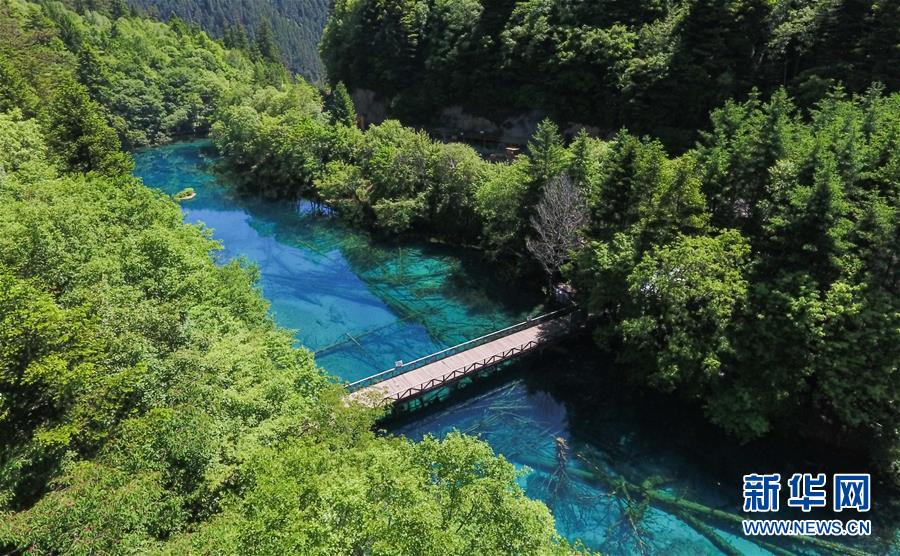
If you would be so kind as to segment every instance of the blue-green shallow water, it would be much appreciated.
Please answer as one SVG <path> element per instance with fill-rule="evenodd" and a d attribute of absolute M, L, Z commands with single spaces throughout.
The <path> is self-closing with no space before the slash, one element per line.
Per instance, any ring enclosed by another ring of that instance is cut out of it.
<path fill-rule="evenodd" d="M 398 358 L 406 361 L 521 320 L 538 309 L 535 298 L 510 290 L 469 256 L 428 246 L 383 246 L 310 210 L 309 206 L 241 198 L 222 185 L 209 166 L 215 158 L 207 143 L 199 140 L 136 152 L 136 173 L 147 184 L 172 195 L 185 187 L 194 187 L 198 197 L 182 204 L 186 221 L 205 225 L 222 245 L 221 260 L 242 257 L 259 266 L 262 291 L 278 324 L 294 330 L 298 343 L 315 350 L 318 364 L 342 380 L 355 380 L 392 366 Z M 650 480 L 661 490 L 733 512 L 740 502 L 740 474 L 715 473 L 716 463 L 696 457 L 698 451 L 723 451 L 700 442 L 673 444 L 665 433 L 679 417 L 642 427 L 640 416 L 627 415 L 630 404 L 617 405 L 618 389 L 611 383 L 609 396 L 573 403 L 553 385 L 565 364 L 550 353 L 475 386 L 461 398 L 388 425 L 392 432 L 419 439 L 426 434 L 442 435 L 454 429 L 479 435 L 514 464 L 533 469 L 520 480 L 528 495 L 549 504 L 561 534 L 609 554 L 719 554 L 724 553 L 694 528 L 671 513 L 641 502 L 633 493 L 615 492 L 608 485 L 585 480 L 584 472 L 641 483 Z M 744 555 L 771 553 L 723 528 L 714 530 L 718 537 Z M 578 384 L 567 388 L 577 399 Z M 813 553 L 803 548 L 790 547 L 798 553 Z M 596 384 L 581 390 L 595 391 Z"/>
<path fill-rule="evenodd" d="M 617 462 L 607 462 L 608 455 L 584 445 L 578 445 L 574 439 L 565 407 L 546 392 L 530 390 L 521 379 L 496 387 L 408 425 L 395 430 L 417 440 L 426 434 L 442 435 L 455 429 L 480 436 L 512 462 L 532 468 L 520 482 L 529 497 L 543 500 L 553 512 L 557 528 L 565 537 L 580 540 L 590 547 L 612 554 L 660 553 L 675 554 L 720 554 L 719 550 L 704 537 L 672 515 L 649 505 L 645 507 L 622 492 L 620 496 L 610 495 L 610 490 L 576 475 L 577 470 L 595 473 L 598 469 L 617 477 Z M 678 481 L 669 480 L 662 488 L 676 494 L 687 488 L 695 490 L 703 485 L 703 480 L 693 484 L 692 478 L 683 474 L 685 463 L 676 455 L 671 454 L 662 462 L 659 454 L 644 454 L 649 468 L 663 477 L 679 477 Z M 743 554 L 770 554 L 751 543 L 722 531 L 717 531 L 723 539 Z M 632 439 L 626 433 L 618 447 L 623 449 Z M 717 505 L 724 506 L 730 501 L 718 495 Z M 636 511 L 634 519 L 629 519 L 629 511 Z"/>
<path fill-rule="evenodd" d="M 230 189 L 221 187 L 209 166 L 214 156 L 207 142 L 197 141 L 144 150 L 135 154 L 136 173 L 147 184 L 172 195 L 185 187 L 194 187 L 197 197 L 182 204 L 186 222 L 205 224 L 224 248 L 218 256 L 225 260 L 241 256 L 259 267 L 263 294 L 271 304 L 271 311 L 279 325 L 294 330 L 299 343 L 316 352 L 318 364 L 343 380 L 352 381 L 391 367 L 399 360 L 410 360 L 519 321 L 537 308 L 533 297 L 513 298 L 498 285 L 491 287 L 491 277 L 466 260 L 435 247 L 382 246 L 328 218 L 315 213 L 309 205 L 268 202 L 237 197 Z"/>
<path fill-rule="evenodd" d="M 634 391 L 620 385 L 621 378 L 607 371 L 603 355 L 593 348 L 588 337 L 520 362 L 514 370 L 485 380 L 433 407 L 397 418 L 386 424 L 391 431 L 417 440 L 429 433 L 441 436 L 455 429 L 478 436 L 518 466 L 529 466 L 532 471 L 519 481 L 529 496 L 543 501 L 552 509 L 558 530 L 568 539 L 580 539 L 588 546 L 609 554 L 722 554 L 709 540 L 679 518 L 678 513 L 652 503 L 644 505 L 638 485 L 648 484 L 665 493 L 734 514 L 741 510 L 741 474 L 757 471 L 789 473 L 807 471 L 832 473 L 861 467 L 849 457 L 837 457 L 824 448 L 793 443 L 789 438 L 740 446 L 707 423 L 697 411 L 661 396 Z M 770 554 L 774 553 L 737 535 L 736 527 L 724 525 L 714 532 L 740 554 Z M 827 551 L 795 543 L 778 542 L 776 548 L 794 554 L 842 554 L 843 550 Z M 785 510 L 781 514 L 764 516 L 779 519 L 873 517 L 869 516 L 840 516 L 829 513 L 805 515 Z M 877 540 L 853 544 L 856 548 L 881 553 L 897 553 L 888 543 Z M 875 531 L 890 537 L 892 528 L 883 525 Z M 624 479 L 628 490 L 611 486 Z"/>

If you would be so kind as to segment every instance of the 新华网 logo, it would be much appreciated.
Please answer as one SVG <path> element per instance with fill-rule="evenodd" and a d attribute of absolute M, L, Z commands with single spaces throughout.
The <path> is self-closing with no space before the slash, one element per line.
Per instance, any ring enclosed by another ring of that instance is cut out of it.
<path fill-rule="evenodd" d="M 786 480 L 787 490 L 786 507 L 808 513 L 814 509 L 830 507 L 835 512 L 847 511 L 868 512 L 871 507 L 871 478 L 869 474 L 859 473 L 839 473 L 832 475 L 830 483 L 825 473 L 795 473 Z M 743 520 L 744 534 L 749 535 L 814 535 L 855 536 L 871 534 L 871 521 L 864 520 L 770 519 Z M 743 511 L 750 513 L 780 512 L 782 478 L 780 473 L 761 474 L 754 473 L 743 476 Z"/>

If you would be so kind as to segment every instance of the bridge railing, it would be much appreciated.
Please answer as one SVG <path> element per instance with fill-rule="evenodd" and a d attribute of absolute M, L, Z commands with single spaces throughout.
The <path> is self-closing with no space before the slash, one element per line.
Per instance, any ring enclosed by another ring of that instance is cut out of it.
<path fill-rule="evenodd" d="M 568 307 L 534 317 L 530 317 L 524 321 L 439 351 L 406 363 L 400 362 L 392 368 L 351 383 L 347 385 L 347 390 L 352 393 L 361 389 L 419 368 L 429 364 L 498 339 L 557 318 L 572 312 L 573 308 Z"/>
<path fill-rule="evenodd" d="M 498 363 L 502 363 L 526 353 L 542 344 L 539 340 L 532 340 L 524 344 L 475 362 L 425 382 L 417 386 L 411 387 L 404 391 L 386 397 L 383 401 L 392 403 L 416 396 L 446 385 L 468 375 L 483 369 L 491 367 Z"/>

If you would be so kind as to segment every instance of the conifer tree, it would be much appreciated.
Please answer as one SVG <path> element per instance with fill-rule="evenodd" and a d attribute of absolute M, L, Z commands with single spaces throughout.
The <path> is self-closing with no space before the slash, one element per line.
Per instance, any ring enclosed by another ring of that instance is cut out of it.
<path fill-rule="evenodd" d="M 6 112 L 18 107 L 25 116 L 33 115 L 37 108 L 38 99 L 33 89 L 20 75 L 10 62 L 0 55 L 0 112 Z"/>
<path fill-rule="evenodd" d="M 266 61 L 276 63 L 281 63 L 281 58 L 280 53 L 272 31 L 271 26 L 268 20 L 264 19 L 260 24 L 257 29 L 255 40 L 260 56 Z"/>
<path fill-rule="evenodd" d="M 94 171 L 109 175 L 117 175 L 130 172 L 132 164 L 130 157 L 121 151 L 121 144 L 114 130 L 106 123 L 97 104 L 90 99 L 84 86 L 74 81 L 62 83 L 53 101 L 48 108 L 43 118 L 47 132 L 48 145 L 59 154 L 63 162 L 71 169 L 78 172 L 89 172 Z"/>
<path fill-rule="evenodd" d="M 327 108 L 333 123 L 340 124 L 351 127 L 356 125 L 356 113 L 353 101 L 346 87 L 343 82 L 338 82 L 328 99 L 328 104 Z"/>

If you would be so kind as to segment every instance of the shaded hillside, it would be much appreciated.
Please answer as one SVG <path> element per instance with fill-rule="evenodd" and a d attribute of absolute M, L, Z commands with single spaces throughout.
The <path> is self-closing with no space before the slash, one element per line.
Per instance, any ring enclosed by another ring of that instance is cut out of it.
<path fill-rule="evenodd" d="M 537 110 L 560 121 L 576 121 L 610 130 L 625 126 L 634 132 L 655 134 L 671 145 L 688 146 L 697 138 L 696 130 L 707 125 L 709 111 L 732 98 L 744 98 L 754 86 L 767 94 L 782 86 L 807 108 L 839 83 L 856 93 L 881 80 L 890 91 L 898 88 L 900 3 L 869 0 L 682 0 L 667 2 L 600 0 L 594 2 L 483 0 L 413 0 L 406 2 L 371 0 L 337 0 L 321 44 L 329 76 L 351 88 L 374 89 L 392 108 L 392 114 L 409 122 L 426 120 L 448 105 L 460 104 L 469 111 L 489 118 Z"/>
<path fill-rule="evenodd" d="M 315 81 L 324 75 L 323 68 L 317 49 L 327 16 L 328 0 L 274 0 L 270 2 L 258 0 L 127 0 L 129 4 L 136 7 L 154 17 L 168 19 L 173 13 L 190 23 L 195 23 L 216 37 L 222 37 L 234 27 L 243 27 L 252 38 L 266 21 L 270 25 L 282 57 L 289 69 Z"/>

